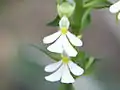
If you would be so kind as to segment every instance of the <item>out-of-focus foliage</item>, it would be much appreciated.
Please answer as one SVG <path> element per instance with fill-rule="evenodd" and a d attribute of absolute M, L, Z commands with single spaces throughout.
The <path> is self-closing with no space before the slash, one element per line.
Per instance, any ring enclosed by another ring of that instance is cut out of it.
<path fill-rule="evenodd" d="M 42 63 L 42 60 L 41 60 L 43 57 L 43 61 L 45 59 L 41 54 L 37 52 L 38 50 L 38 49 L 31 47 L 33 46 L 27 45 L 20 45 L 19 49 L 19 53 L 18 56 L 15 61 L 12 62 L 11 71 L 12 69 L 12 75 L 13 73 L 12 77 L 14 81 L 15 82 L 11 82 L 12 84 L 11 88 L 8 90 L 50 90 L 48 89 L 53 90 L 55 90 L 59 87 L 59 83 L 54 83 L 54 84 L 49 82 L 45 82 L 44 76 L 47 74 L 44 72 L 44 67 L 39 63 Z M 36 57 L 38 57 L 38 61 L 37 59 Z"/>
<path fill-rule="evenodd" d="M 91 7 L 97 9 L 107 8 L 111 5 L 113 4 L 107 0 L 84 0 L 84 7 Z"/>
<path fill-rule="evenodd" d="M 7 3 L 8 0 L 0 0 L 0 14 Z"/>
<path fill-rule="evenodd" d="M 59 24 L 60 17 L 58 16 L 56 16 L 56 17 L 53 21 L 48 23 L 47 25 L 50 26 L 58 26 Z"/>
<path fill-rule="evenodd" d="M 33 44 L 35 45 L 29 45 L 35 47 L 37 49 L 38 49 L 47 55 L 51 58 L 55 60 L 55 61 L 59 61 L 61 59 L 61 55 L 56 53 L 49 52 L 43 44 L 35 44 L 37 45 Z"/>

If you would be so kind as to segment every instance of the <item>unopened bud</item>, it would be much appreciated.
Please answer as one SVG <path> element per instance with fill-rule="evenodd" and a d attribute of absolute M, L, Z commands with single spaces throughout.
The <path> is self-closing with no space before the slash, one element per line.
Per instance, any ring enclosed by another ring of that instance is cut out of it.
<path fill-rule="evenodd" d="M 62 17 L 64 16 L 69 17 L 73 14 L 75 8 L 75 4 L 72 4 L 68 2 L 64 2 L 62 3 L 57 5 L 57 8 L 59 16 Z"/>

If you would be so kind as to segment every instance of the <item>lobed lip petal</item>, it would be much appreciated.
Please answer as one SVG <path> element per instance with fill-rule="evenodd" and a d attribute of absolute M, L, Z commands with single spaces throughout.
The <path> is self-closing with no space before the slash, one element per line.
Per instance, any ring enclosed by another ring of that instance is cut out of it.
<path fill-rule="evenodd" d="M 49 51 L 58 53 L 62 53 L 63 52 L 62 41 L 61 35 L 54 43 L 47 48 Z"/>
<path fill-rule="evenodd" d="M 62 83 L 74 83 L 75 81 L 71 74 L 70 73 L 69 69 L 67 65 L 68 64 L 64 64 L 64 67 L 61 80 Z"/>
<path fill-rule="evenodd" d="M 58 81 L 61 79 L 62 73 L 64 69 L 64 68 L 63 64 L 57 71 L 50 75 L 45 77 L 46 80 L 49 81 L 53 82 Z"/>
<path fill-rule="evenodd" d="M 83 44 L 83 42 L 73 34 L 68 31 L 67 34 L 67 36 L 72 44 L 75 46 L 82 46 Z"/>
<path fill-rule="evenodd" d="M 44 37 L 43 42 L 44 43 L 46 44 L 54 42 L 61 34 L 61 32 L 59 31 L 55 33 L 53 33 L 53 34 L 46 37 Z"/>
<path fill-rule="evenodd" d="M 59 68 L 62 63 L 62 60 L 60 60 L 60 61 L 56 63 L 52 63 L 52 64 L 46 66 L 45 69 L 46 72 L 53 72 Z"/>
<path fill-rule="evenodd" d="M 116 2 L 115 4 L 111 5 L 109 9 L 111 13 L 116 13 L 120 11 L 120 1 Z"/>
<path fill-rule="evenodd" d="M 70 25 L 70 23 L 67 17 L 65 16 L 63 16 L 59 22 L 59 27 L 62 28 L 64 27 L 68 29 Z"/>
<path fill-rule="evenodd" d="M 83 74 L 84 72 L 84 70 L 76 64 L 71 61 L 69 61 L 68 65 L 70 69 L 70 70 L 74 75 L 79 76 Z"/>
<path fill-rule="evenodd" d="M 63 47 L 68 56 L 75 57 L 77 54 L 77 52 L 72 46 L 69 42 L 66 36 L 67 35 L 60 35 L 62 36 L 62 40 L 63 44 L 62 42 L 63 46 Z"/>

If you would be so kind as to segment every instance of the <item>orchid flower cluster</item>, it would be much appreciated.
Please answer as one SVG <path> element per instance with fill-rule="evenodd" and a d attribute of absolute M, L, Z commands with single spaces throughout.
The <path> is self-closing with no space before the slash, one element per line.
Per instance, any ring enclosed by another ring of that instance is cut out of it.
<path fill-rule="evenodd" d="M 84 72 L 85 70 L 79 65 L 74 62 L 73 61 L 71 57 L 76 57 L 78 53 L 76 47 L 80 47 L 83 46 L 83 42 L 82 42 L 81 38 L 77 37 L 74 33 L 72 33 L 68 30 L 70 30 L 71 23 L 69 19 L 69 17 L 73 14 L 75 7 L 75 3 L 71 2 L 73 3 L 73 7 L 66 2 L 64 2 L 62 7 L 60 7 L 59 3 L 57 6 L 58 10 L 58 14 L 60 18 L 59 23 L 58 21 L 59 30 L 51 35 L 47 36 L 43 38 L 43 43 L 45 44 L 49 44 L 47 48 L 47 50 L 53 53 L 57 53 L 61 55 L 61 59 L 59 61 L 46 66 L 45 69 L 46 73 L 47 72 L 53 73 L 52 74 L 45 77 L 46 80 L 52 82 L 61 81 L 61 83 L 74 83 L 75 81 L 74 75 L 75 76 L 81 76 Z M 109 9 L 111 13 L 117 13 L 117 16 L 119 20 L 120 18 L 120 1 L 118 1 L 118 2 L 112 5 L 111 5 Z M 70 1 L 75 1 L 73 0 L 67 0 L 71 3 Z"/>
<path fill-rule="evenodd" d="M 51 64 L 45 67 L 45 71 L 48 72 L 54 72 L 54 73 L 50 75 L 45 77 L 46 80 L 54 82 L 55 81 L 59 81 L 60 79 L 62 83 L 73 83 L 75 81 L 71 74 L 70 73 L 70 72 L 75 75 L 78 76 L 82 75 L 84 71 L 83 69 L 73 62 L 72 61 L 70 58 L 71 57 L 75 57 L 77 55 L 77 51 L 76 50 L 73 46 L 73 45 L 76 46 L 82 46 L 83 44 L 83 43 L 80 39 L 70 32 L 68 31 L 70 24 L 70 23 L 67 17 L 65 16 L 63 16 L 59 22 L 59 29 L 61 30 L 59 30 L 55 33 L 51 35 L 44 38 L 43 41 L 46 44 L 52 43 L 47 49 L 52 52 L 59 53 L 60 53 L 62 58 L 59 62 Z"/>

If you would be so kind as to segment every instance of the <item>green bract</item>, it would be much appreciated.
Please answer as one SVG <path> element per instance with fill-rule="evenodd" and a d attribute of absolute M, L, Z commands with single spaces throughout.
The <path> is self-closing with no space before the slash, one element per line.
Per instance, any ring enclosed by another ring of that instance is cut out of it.
<path fill-rule="evenodd" d="M 74 11 L 75 7 L 75 4 L 72 4 L 68 2 L 63 2 L 62 4 L 58 4 L 57 7 L 58 13 L 60 17 L 63 17 L 64 15 L 68 17 L 70 17 Z"/>

